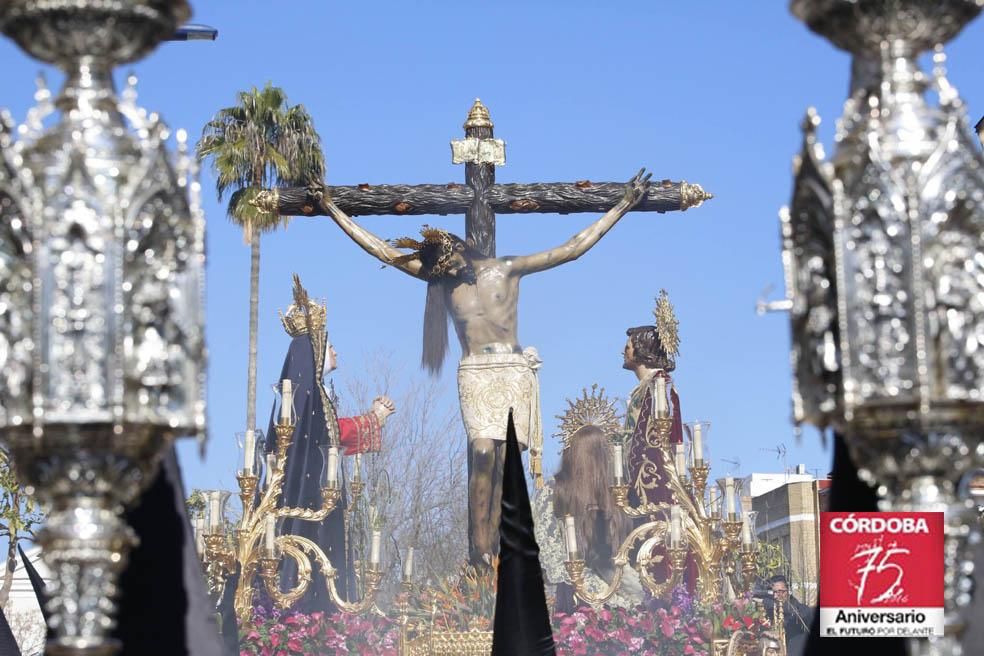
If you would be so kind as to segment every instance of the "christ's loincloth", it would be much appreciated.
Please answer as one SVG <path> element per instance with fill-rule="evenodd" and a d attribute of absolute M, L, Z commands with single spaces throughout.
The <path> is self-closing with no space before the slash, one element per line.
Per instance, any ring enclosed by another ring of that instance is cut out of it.
<path fill-rule="evenodd" d="M 512 410 L 517 437 L 521 447 L 531 449 L 530 471 L 538 481 L 541 471 L 542 431 L 537 372 L 542 363 L 535 348 L 527 348 L 520 354 L 510 345 L 497 344 L 486 346 L 483 352 L 463 357 L 458 367 L 458 383 L 460 407 L 469 442 L 479 439 L 487 439 L 501 442 L 505 440 L 509 411 Z"/>

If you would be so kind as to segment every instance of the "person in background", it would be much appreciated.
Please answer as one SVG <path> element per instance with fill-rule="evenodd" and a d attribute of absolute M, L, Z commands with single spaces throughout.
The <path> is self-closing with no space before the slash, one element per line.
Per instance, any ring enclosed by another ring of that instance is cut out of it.
<path fill-rule="evenodd" d="M 774 617 L 776 604 L 782 605 L 787 653 L 791 656 L 798 656 L 803 653 L 809 632 L 813 614 L 813 609 L 800 602 L 790 594 L 788 580 L 784 575 L 776 575 L 767 580 L 772 595 L 766 597 L 765 608 L 768 619 Z"/>

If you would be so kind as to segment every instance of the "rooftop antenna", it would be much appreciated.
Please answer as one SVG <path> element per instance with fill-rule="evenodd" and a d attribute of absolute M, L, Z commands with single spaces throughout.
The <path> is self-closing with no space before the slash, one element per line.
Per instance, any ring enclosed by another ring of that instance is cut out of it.
<path fill-rule="evenodd" d="M 741 463 L 740 458 L 737 457 L 733 460 L 722 458 L 722 462 L 728 463 L 732 466 L 730 470 L 732 473 L 736 472 L 740 469 Z"/>
<path fill-rule="evenodd" d="M 777 454 L 777 460 L 781 460 L 783 464 L 783 474 L 788 476 L 788 471 L 786 459 L 787 449 L 784 443 L 780 443 L 774 448 L 762 448 L 761 451 L 774 452 Z"/>

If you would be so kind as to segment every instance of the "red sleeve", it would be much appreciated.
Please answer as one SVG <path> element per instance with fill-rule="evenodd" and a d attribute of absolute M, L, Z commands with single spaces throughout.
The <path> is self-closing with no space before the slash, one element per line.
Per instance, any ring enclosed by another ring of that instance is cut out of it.
<path fill-rule="evenodd" d="M 375 414 L 371 412 L 358 416 L 338 419 L 340 440 L 344 456 L 350 456 L 362 453 L 381 451 L 381 427 Z"/>

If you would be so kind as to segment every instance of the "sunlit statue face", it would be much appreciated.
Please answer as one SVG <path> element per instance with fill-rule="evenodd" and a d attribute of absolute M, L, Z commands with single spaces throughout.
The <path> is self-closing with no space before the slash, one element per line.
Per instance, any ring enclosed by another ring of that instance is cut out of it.
<path fill-rule="evenodd" d="M 623 368 L 628 369 L 633 369 L 635 366 L 635 359 L 634 346 L 630 337 L 627 341 L 623 351 Z"/>
<path fill-rule="evenodd" d="M 326 339 L 325 348 L 323 373 L 328 374 L 337 368 L 337 355 L 331 342 Z"/>

